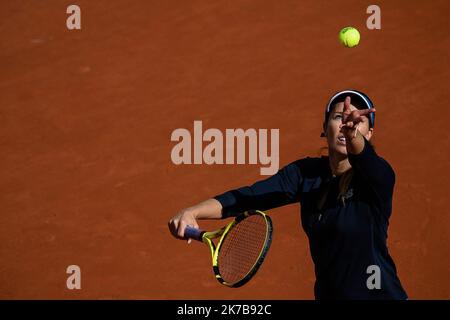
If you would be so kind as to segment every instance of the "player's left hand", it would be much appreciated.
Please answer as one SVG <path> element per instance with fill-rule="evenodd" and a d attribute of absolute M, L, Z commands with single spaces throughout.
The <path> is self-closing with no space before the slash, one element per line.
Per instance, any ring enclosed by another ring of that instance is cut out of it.
<path fill-rule="evenodd" d="M 359 123 L 363 122 L 366 116 L 367 116 L 371 113 L 376 111 L 375 108 L 366 109 L 362 110 L 350 110 L 351 97 L 347 96 L 344 102 L 344 108 L 343 112 L 342 123 L 340 126 L 341 131 L 345 134 L 346 133 L 350 133 L 355 131 L 358 127 Z"/>

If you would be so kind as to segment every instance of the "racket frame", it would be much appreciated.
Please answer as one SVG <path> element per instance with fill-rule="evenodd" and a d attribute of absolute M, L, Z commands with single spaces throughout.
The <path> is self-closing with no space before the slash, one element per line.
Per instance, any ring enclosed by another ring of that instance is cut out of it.
<path fill-rule="evenodd" d="M 236 288 L 241 286 L 248 282 L 255 274 L 263 262 L 272 242 L 273 225 L 270 217 L 263 212 L 258 210 L 250 210 L 241 214 L 223 228 L 209 232 L 201 232 L 201 238 L 196 239 L 206 244 L 210 249 L 212 260 L 213 271 L 217 280 L 222 284 L 226 286 Z M 258 258 L 248 273 L 241 280 L 232 283 L 225 281 L 220 274 L 218 264 L 218 260 L 220 249 L 230 230 L 232 230 L 237 224 L 252 215 L 260 215 L 266 220 L 266 235 L 265 246 L 261 251 Z M 211 240 L 219 238 L 217 245 Z"/>

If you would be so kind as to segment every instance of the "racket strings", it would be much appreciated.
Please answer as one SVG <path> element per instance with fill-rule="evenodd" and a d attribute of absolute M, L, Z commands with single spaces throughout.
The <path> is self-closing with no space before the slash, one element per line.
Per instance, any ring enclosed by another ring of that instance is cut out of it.
<path fill-rule="evenodd" d="M 218 260 L 218 265 L 220 274 L 225 282 L 234 283 L 243 279 L 252 269 L 259 259 L 264 248 L 267 242 L 267 224 L 265 218 L 259 215 L 251 215 L 240 222 L 230 230 L 224 239 L 219 251 Z"/>

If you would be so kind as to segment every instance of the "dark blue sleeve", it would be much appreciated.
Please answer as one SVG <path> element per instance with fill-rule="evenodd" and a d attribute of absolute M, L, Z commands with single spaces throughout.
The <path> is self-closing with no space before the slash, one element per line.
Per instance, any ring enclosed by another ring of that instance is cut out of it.
<path fill-rule="evenodd" d="M 226 218 L 231 216 L 235 216 L 245 211 L 254 209 L 261 210 L 267 210 L 299 201 L 299 192 L 302 181 L 302 177 L 298 163 L 294 162 L 279 170 L 278 173 L 264 180 L 259 181 L 250 186 L 247 186 L 232 190 L 213 197 L 220 202 L 222 206 L 222 218 Z"/>
<path fill-rule="evenodd" d="M 363 181 L 368 184 L 369 188 L 373 193 L 373 196 L 378 200 L 380 204 L 390 207 L 391 205 L 395 181 L 395 174 L 392 168 L 387 161 L 377 155 L 372 145 L 364 137 L 364 146 L 362 152 L 358 154 L 348 154 L 348 158 L 352 167 L 359 176 L 362 177 Z"/>

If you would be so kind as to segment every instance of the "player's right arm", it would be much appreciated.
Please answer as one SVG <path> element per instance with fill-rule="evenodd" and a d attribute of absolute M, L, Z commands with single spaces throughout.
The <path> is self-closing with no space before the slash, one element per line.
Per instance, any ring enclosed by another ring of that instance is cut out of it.
<path fill-rule="evenodd" d="M 299 190 L 302 179 L 300 173 L 299 160 L 283 168 L 276 174 L 266 179 L 257 182 L 252 185 L 231 190 L 193 206 L 182 210 L 173 217 L 169 222 L 169 228 L 173 236 L 180 239 L 184 239 L 184 229 L 189 225 L 198 229 L 197 219 L 218 219 L 232 217 L 249 210 L 267 210 L 278 207 L 298 201 Z"/>
<path fill-rule="evenodd" d="M 300 167 L 303 160 L 299 160 L 284 167 L 276 174 L 266 179 L 257 182 L 252 185 L 243 187 L 229 191 L 215 197 L 222 205 L 222 218 L 232 217 L 249 210 L 258 210 L 265 211 L 299 201 L 300 190 L 302 182 L 302 177 Z"/>

